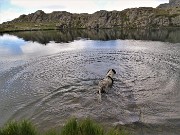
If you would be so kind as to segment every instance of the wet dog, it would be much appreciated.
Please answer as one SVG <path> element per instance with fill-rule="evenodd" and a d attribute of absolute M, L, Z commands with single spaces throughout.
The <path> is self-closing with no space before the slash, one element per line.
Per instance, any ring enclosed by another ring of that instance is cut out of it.
<path fill-rule="evenodd" d="M 109 88 L 112 87 L 114 80 L 113 82 L 113 77 L 116 73 L 117 72 L 113 69 L 110 69 L 107 73 L 104 79 L 101 80 L 98 85 L 99 89 L 98 87 L 98 92 L 99 94 L 104 93 L 106 93 Z"/>

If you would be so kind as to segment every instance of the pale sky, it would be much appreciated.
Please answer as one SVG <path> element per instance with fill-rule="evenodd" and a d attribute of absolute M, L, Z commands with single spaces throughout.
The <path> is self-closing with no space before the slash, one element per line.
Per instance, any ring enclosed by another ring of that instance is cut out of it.
<path fill-rule="evenodd" d="M 18 17 L 23 14 L 27 14 L 32 13 L 38 10 L 42 10 L 46 13 L 50 13 L 53 11 L 67 11 L 73 13 L 93 13 L 100 10 L 105 10 L 110 11 L 115 10 L 120 11 L 127 8 L 144 7 L 156 7 L 160 4 L 164 3 L 168 3 L 169 0 L 0 0 L 0 23 L 12 20 Z"/>

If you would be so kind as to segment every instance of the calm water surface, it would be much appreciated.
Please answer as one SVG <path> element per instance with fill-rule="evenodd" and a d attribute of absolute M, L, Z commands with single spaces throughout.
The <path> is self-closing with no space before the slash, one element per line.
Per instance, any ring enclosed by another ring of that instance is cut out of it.
<path fill-rule="evenodd" d="M 41 129 L 46 130 L 52 127 L 63 124 L 68 118 L 74 116 L 78 118 L 89 117 L 106 125 L 124 125 L 130 128 L 135 134 L 142 135 L 156 134 L 165 135 L 178 135 L 180 132 L 179 128 L 180 126 L 180 30 L 136 31 L 126 31 L 104 30 L 96 31 L 78 30 L 76 31 L 44 31 L 5 33 L 0 36 L 0 126 L 3 126 L 7 121 L 15 119 L 19 120 L 24 119 L 29 119 Z M 96 94 L 98 81 L 104 77 L 109 68 L 114 68 L 117 73 L 114 78 L 115 82 L 111 90 L 102 96 L 102 100 L 100 103 Z"/>

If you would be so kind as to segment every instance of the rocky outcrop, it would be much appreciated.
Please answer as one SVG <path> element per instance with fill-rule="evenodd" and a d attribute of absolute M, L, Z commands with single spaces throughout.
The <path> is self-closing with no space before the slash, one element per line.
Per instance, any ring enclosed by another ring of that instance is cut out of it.
<path fill-rule="evenodd" d="M 50 13 L 46 14 L 46 13 L 40 10 L 37 11 L 28 15 L 21 15 L 20 17 L 13 20 L 9 22 L 4 23 L 0 27 L 5 29 L 9 27 L 19 30 L 25 30 L 32 29 L 30 30 L 47 29 L 71 29 L 78 28 L 91 29 L 114 28 L 120 28 L 120 29 L 124 28 L 128 29 L 139 28 L 149 28 L 172 27 L 180 27 L 180 8 L 170 8 L 166 9 L 162 8 L 140 7 L 142 8 L 136 8 L 126 9 L 122 11 L 106 11 L 104 10 L 98 11 L 92 14 L 82 13 L 84 14 L 74 14 L 64 11 L 57 11 Z"/>
<path fill-rule="evenodd" d="M 162 4 L 157 7 L 159 8 L 176 8 L 180 7 L 180 0 L 169 0 L 169 3 Z"/>

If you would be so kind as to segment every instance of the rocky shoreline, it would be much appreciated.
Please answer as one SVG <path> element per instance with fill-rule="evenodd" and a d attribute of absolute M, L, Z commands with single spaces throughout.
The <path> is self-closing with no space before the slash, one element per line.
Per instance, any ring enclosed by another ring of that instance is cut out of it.
<path fill-rule="evenodd" d="M 126 9 L 122 11 L 106 11 L 104 10 L 98 11 L 92 14 L 83 13 L 81 14 L 74 14 L 64 11 L 55 11 L 51 13 L 45 13 L 44 11 L 40 10 L 39 10 L 34 13 L 33 13 L 26 15 L 21 15 L 20 17 L 8 22 L 6 22 L 0 25 L 0 32 L 9 31 L 35 30 L 59 29 L 107 29 L 111 28 L 120 29 L 126 29 L 153 28 L 157 29 L 161 28 L 176 27 L 180 27 L 180 9 L 179 2 L 175 2 L 178 0 L 170 0 L 169 7 L 168 4 L 161 5 L 156 8 L 149 7 L 145 7 Z"/>

